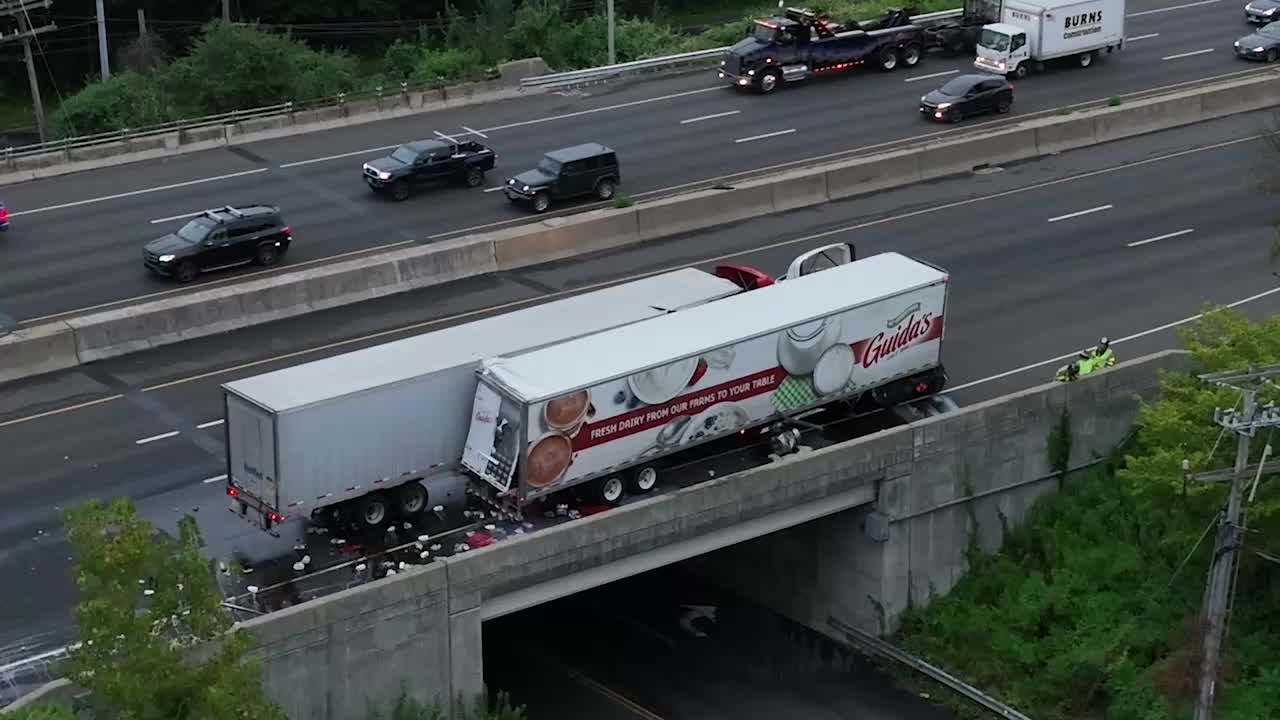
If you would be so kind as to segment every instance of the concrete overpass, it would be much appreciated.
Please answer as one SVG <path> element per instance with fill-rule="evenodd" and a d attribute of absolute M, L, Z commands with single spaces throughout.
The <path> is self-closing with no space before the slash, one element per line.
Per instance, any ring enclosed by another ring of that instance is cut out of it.
<path fill-rule="evenodd" d="M 950 589 L 965 570 L 963 553 L 972 532 L 988 550 L 1000 546 L 1004 522 L 1016 523 L 1037 498 L 1055 488 L 1048 464 L 1047 437 L 1066 407 L 1072 411 L 1074 465 L 1110 451 L 1130 430 L 1140 398 L 1152 398 L 1158 388 L 1157 369 L 1187 368 L 1190 359 L 1184 353 L 1168 352 L 1122 364 L 1107 372 L 1070 385 L 1047 385 L 830 448 L 803 454 L 437 562 L 243 624 L 258 638 L 269 692 L 296 719 L 337 720 L 360 716 L 368 699 L 394 699 L 403 684 L 425 702 L 478 692 L 482 683 L 482 622 L 695 556 L 705 574 L 823 633 L 831 616 L 877 634 L 892 630 L 908 602 L 920 604 Z"/>

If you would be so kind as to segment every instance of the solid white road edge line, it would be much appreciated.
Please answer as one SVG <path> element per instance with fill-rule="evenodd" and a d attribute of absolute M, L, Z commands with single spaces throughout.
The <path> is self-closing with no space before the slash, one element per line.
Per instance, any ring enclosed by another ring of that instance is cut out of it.
<path fill-rule="evenodd" d="M 141 439 L 135 441 L 135 445 L 141 445 L 156 441 L 173 437 L 179 435 L 180 431 L 175 431 L 177 430 Z"/>
<path fill-rule="evenodd" d="M 1192 233 L 1195 230 L 1190 228 L 1153 237 L 1138 241 L 1128 243 L 1126 247 L 1136 247 L 1155 242 L 1185 235 Z"/>
<path fill-rule="evenodd" d="M 1207 48 L 1205 49 L 1166 56 L 1161 58 L 1163 61 L 1167 61 L 1189 57 L 1213 52 L 1215 48 Z"/>
<path fill-rule="evenodd" d="M 686 119 L 679 121 L 681 125 L 699 122 L 706 120 L 713 119 L 735 115 L 740 113 L 742 110 L 732 110 L 732 111 L 710 114 Z"/>
<path fill-rule="evenodd" d="M 741 143 L 753 141 L 775 137 L 790 134 L 796 132 L 795 128 L 742 138 L 738 138 L 733 142 L 737 143 Z"/>
<path fill-rule="evenodd" d="M 383 152 L 396 149 L 400 145 L 390 145 L 350 152 L 282 164 L 277 168 L 284 169 L 351 157 L 361 155 L 369 155 L 374 153 Z"/>
<path fill-rule="evenodd" d="M 188 181 L 92 198 L 26 210 L 11 212 L 10 217 L 18 217 L 101 202 L 191 186 L 228 179 L 232 179 L 266 172 L 271 168 L 258 168 L 250 170 Z"/>
<path fill-rule="evenodd" d="M 1079 350 L 1007 371 L 947 389 L 945 392 L 955 392 L 966 389 L 1055 363 L 1077 357 Z M 1206 313 L 1200 313 L 1110 341 L 1112 345 L 1136 340 L 1194 322 L 1204 317 Z M 1225 305 L 1224 309 L 1232 309 L 1280 293 L 1280 287 L 1276 287 Z"/>
<path fill-rule="evenodd" d="M 1193 2 L 1145 11 L 1141 11 L 1127 14 L 1128 18 L 1162 13 L 1211 4 L 1216 4 L 1220 0 L 1201 0 L 1197 2 Z"/>
<path fill-rule="evenodd" d="M 1052 223 L 1108 210 L 1114 207 L 1109 204 L 1050 218 L 1047 222 Z"/>
<path fill-rule="evenodd" d="M 953 70 L 938 72 L 922 75 L 905 78 L 904 81 L 908 83 L 928 79 L 946 76 L 958 73 L 958 69 Z"/>

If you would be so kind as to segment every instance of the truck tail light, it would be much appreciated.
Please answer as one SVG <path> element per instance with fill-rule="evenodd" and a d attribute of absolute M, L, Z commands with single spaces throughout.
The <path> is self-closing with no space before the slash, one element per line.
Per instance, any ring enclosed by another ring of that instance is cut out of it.
<path fill-rule="evenodd" d="M 228 485 L 226 491 L 227 495 L 234 498 L 238 496 L 238 489 L 233 486 Z"/>

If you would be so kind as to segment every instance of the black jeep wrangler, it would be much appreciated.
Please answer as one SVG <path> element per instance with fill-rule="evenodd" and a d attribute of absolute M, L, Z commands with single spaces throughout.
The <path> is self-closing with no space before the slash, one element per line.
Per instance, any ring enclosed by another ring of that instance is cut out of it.
<path fill-rule="evenodd" d="M 539 162 L 536 168 L 519 174 L 508 180 L 505 186 L 505 193 L 512 202 L 530 206 L 537 213 L 547 212 L 553 200 L 593 195 L 602 201 L 612 199 L 620 180 L 620 169 L 614 150 L 599 143 L 588 143 L 547 153 Z"/>
<path fill-rule="evenodd" d="M 485 172 L 494 169 L 496 156 L 492 150 L 475 141 L 454 141 L 441 139 L 416 141 L 402 145 L 388 156 L 370 161 L 363 165 L 363 178 L 373 191 L 388 194 L 398 202 L 408 198 L 414 186 L 443 181 L 461 181 L 471 188 L 483 185 Z"/>

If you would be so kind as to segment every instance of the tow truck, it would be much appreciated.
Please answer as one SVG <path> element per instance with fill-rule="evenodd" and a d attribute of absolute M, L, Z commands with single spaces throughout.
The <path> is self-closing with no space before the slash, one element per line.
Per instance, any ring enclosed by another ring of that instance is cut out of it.
<path fill-rule="evenodd" d="M 732 86 L 762 93 L 772 92 L 783 83 L 802 81 L 813 75 L 852 70 L 870 62 L 884 71 L 891 71 L 902 65 L 912 67 L 920 62 L 927 40 L 924 29 L 912 23 L 907 10 L 892 8 L 875 21 L 835 23 L 828 17 L 800 8 L 782 8 L 782 15 L 754 21 L 750 36 L 731 47 L 721 61 L 717 76 Z"/>

